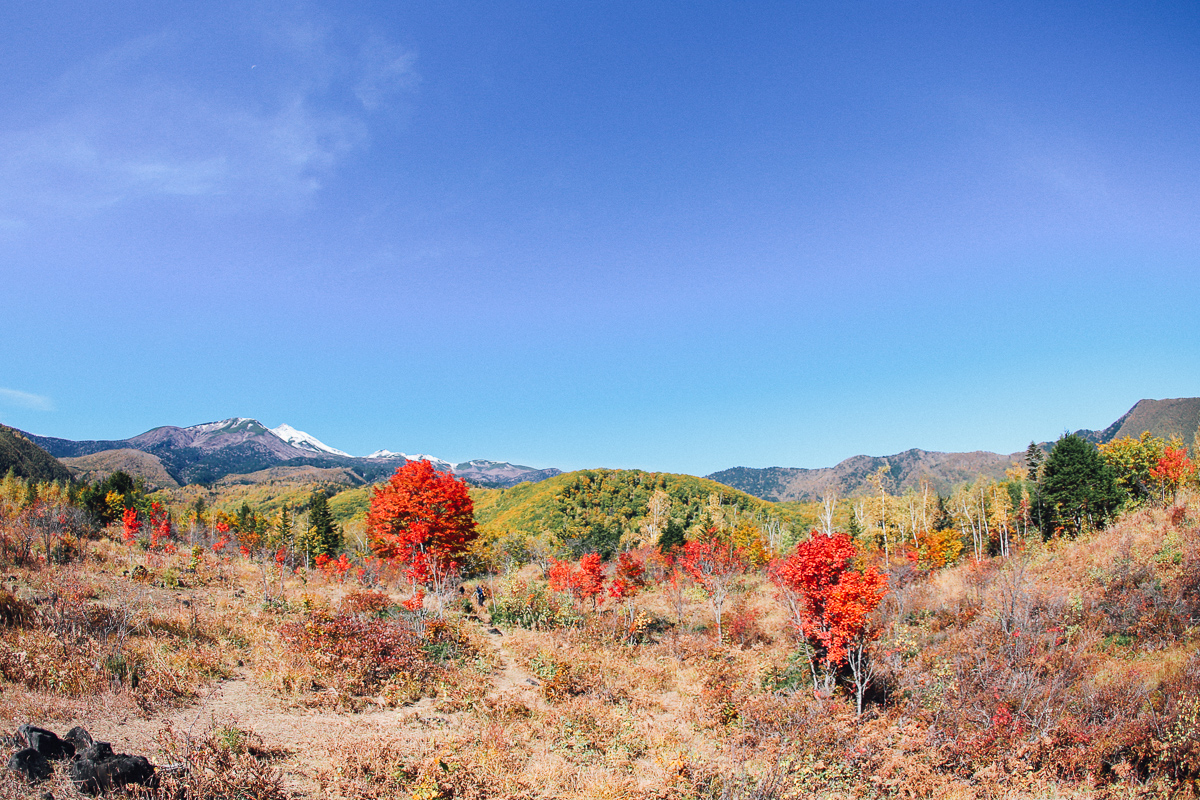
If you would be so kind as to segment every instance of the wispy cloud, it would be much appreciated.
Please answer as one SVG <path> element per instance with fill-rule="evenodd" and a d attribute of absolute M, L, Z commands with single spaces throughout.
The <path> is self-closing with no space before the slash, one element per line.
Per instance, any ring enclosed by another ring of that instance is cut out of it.
<path fill-rule="evenodd" d="M 362 47 L 359 57 L 359 76 L 353 91 L 365 109 L 375 110 L 389 103 L 398 96 L 415 89 L 421 80 L 415 69 L 416 54 L 402 49 L 378 37 L 373 37 Z"/>
<path fill-rule="evenodd" d="M 263 69 L 247 60 L 244 76 L 226 76 L 219 85 L 202 85 L 190 74 L 172 74 L 161 66 L 204 44 L 168 35 L 144 38 L 103 54 L 63 74 L 38 115 L 40 121 L 23 129 L 0 131 L 0 218 L 16 226 L 32 216 L 90 212 L 150 196 L 213 201 L 215 209 L 296 205 L 320 189 L 349 154 L 369 146 L 373 116 L 417 83 L 413 55 L 385 41 L 371 38 L 359 45 L 343 44 L 316 28 L 302 41 L 265 37 L 275 52 L 265 55 Z"/>
<path fill-rule="evenodd" d="M 38 411 L 54 411 L 53 401 L 47 397 L 21 391 L 4 388 L 0 388 L 0 401 L 5 405 Z"/>

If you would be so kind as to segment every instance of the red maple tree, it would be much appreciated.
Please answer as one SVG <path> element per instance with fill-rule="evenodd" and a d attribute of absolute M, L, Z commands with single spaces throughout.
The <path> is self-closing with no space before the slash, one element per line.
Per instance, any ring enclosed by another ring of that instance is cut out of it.
<path fill-rule="evenodd" d="M 1189 458 L 1185 447 L 1167 447 L 1162 455 L 1151 469 L 1150 474 L 1163 488 L 1164 502 L 1169 491 L 1173 503 L 1183 482 L 1193 472 L 1194 464 Z"/>
<path fill-rule="evenodd" d="M 792 554 L 771 564 L 770 576 L 791 614 L 793 623 L 803 636 L 809 647 L 809 658 L 815 686 L 823 684 L 827 692 L 832 690 L 838 668 L 848 663 L 853 675 L 857 706 L 860 713 L 865 692 L 873 676 L 865 648 L 875 635 L 870 626 L 870 616 L 887 592 L 888 577 L 871 566 L 861 572 L 853 567 L 857 552 L 849 537 L 841 533 L 830 536 L 814 534 L 809 540 L 798 544 Z M 823 675 L 818 677 L 818 663 Z"/>
<path fill-rule="evenodd" d="M 458 561 L 478 536 L 471 500 L 465 483 L 450 474 L 436 471 L 427 460 L 410 461 L 396 470 L 387 483 L 373 490 L 366 522 L 370 547 L 377 556 L 405 567 L 405 575 L 414 587 L 430 587 L 438 600 L 440 614 L 443 598 L 458 571 Z"/>
<path fill-rule="evenodd" d="M 605 582 L 605 573 L 601 558 L 597 553 L 590 553 L 581 557 L 577 565 L 571 562 L 552 559 L 548 576 L 551 589 L 560 592 L 568 592 L 577 600 L 581 602 L 590 600 L 594 610 L 601 599 Z"/>
<path fill-rule="evenodd" d="M 613 615 L 618 615 L 618 611 L 623 612 L 626 639 L 631 639 L 638 635 L 637 626 L 637 612 L 633 600 L 646 584 L 645 569 L 643 561 L 632 553 L 626 552 L 618 556 L 615 573 L 609 585 L 608 593 L 618 605 Z"/>
<path fill-rule="evenodd" d="M 679 556 L 679 563 L 692 579 L 708 596 L 713 609 L 717 627 L 718 642 L 723 640 L 722 618 L 725 602 L 737 579 L 746 569 L 746 560 L 744 552 L 731 543 L 717 538 L 714 531 L 710 529 L 708 538 L 690 541 L 685 544 Z"/>
<path fill-rule="evenodd" d="M 608 594 L 618 601 L 630 599 L 636 596 L 645 583 L 645 568 L 641 560 L 629 552 L 623 552 L 618 557 L 615 574 L 609 586 Z"/>
<path fill-rule="evenodd" d="M 127 507 L 124 511 L 122 520 L 123 528 L 123 538 L 126 543 L 133 543 L 137 538 L 142 526 L 142 522 L 138 514 L 137 510 L 131 507 Z"/>

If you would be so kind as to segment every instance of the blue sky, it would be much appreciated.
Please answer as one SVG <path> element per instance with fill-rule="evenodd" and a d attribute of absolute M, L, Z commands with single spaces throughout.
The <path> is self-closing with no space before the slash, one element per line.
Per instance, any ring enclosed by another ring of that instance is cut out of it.
<path fill-rule="evenodd" d="M 1141 398 L 1197 396 L 1200 358 L 1200 8 L 1194 3 L 540 3 L 51 2 L 0 6 L 0 268 L 6 307 L 0 362 L 0 422 L 65 439 L 126 438 L 153 427 L 251 415 L 272 426 L 286 422 L 356 455 L 380 448 L 561 467 L 631 467 L 703 474 L 731 466 L 827 466 L 856 453 L 887 454 L 907 449 L 1013 451 L 1078 427 L 1104 427 Z"/>

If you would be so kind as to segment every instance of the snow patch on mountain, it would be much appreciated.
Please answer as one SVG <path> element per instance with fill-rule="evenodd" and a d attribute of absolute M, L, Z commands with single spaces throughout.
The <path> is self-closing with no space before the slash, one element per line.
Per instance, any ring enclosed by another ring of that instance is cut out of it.
<path fill-rule="evenodd" d="M 348 453 L 329 446 L 307 433 L 299 430 L 285 423 L 275 428 L 270 429 L 271 433 L 291 445 L 301 449 L 347 457 L 351 457 Z"/>
<path fill-rule="evenodd" d="M 427 454 L 407 454 L 384 449 L 373 452 L 365 458 L 378 459 L 403 459 L 407 461 L 417 461 L 424 460 L 429 461 L 436 470 L 443 472 L 454 472 L 454 466 L 449 462 L 443 459 Z"/>

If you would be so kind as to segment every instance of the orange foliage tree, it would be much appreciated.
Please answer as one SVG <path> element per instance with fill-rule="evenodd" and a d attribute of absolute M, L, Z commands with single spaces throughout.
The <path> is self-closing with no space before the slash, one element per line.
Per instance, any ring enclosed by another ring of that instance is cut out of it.
<path fill-rule="evenodd" d="M 122 517 L 123 540 L 128 544 L 132 544 L 137 538 L 142 527 L 142 522 L 136 509 L 128 506 L 124 511 Z"/>
<path fill-rule="evenodd" d="M 1174 502 L 1181 484 L 1194 472 L 1194 464 L 1188 457 L 1186 448 L 1181 447 L 1167 447 L 1162 455 L 1151 469 L 1150 474 L 1162 487 L 1164 503 L 1169 493 L 1172 502 Z"/>
<path fill-rule="evenodd" d="M 593 611 L 601 600 L 605 582 L 605 573 L 601 558 L 596 552 L 581 556 L 577 566 L 571 562 L 552 559 L 548 577 L 551 588 L 559 592 L 568 592 L 578 601 L 591 601 Z"/>
<path fill-rule="evenodd" d="M 838 670 L 848 664 L 852 673 L 857 709 L 861 713 L 865 693 L 873 677 L 873 667 L 867 655 L 867 645 L 876 635 L 870 624 L 870 616 L 887 592 L 887 576 L 870 567 L 861 572 L 853 567 L 857 552 L 849 537 L 840 533 L 830 536 L 814 532 L 809 540 L 797 544 L 792 554 L 771 564 L 769 573 L 792 617 L 792 621 L 806 641 L 814 687 L 823 685 L 826 692 L 832 691 Z"/>
<path fill-rule="evenodd" d="M 632 636 L 636 635 L 636 625 L 637 615 L 633 600 L 646 583 L 644 562 L 632 553 L 625 552 L 618 556 L 615 572 L 609 586 L 608 593 L 617 603 L 619 607 L 624 609 L 627 635 Z"/>
<path fill-rule="evenodd" d="M 437 599 L 439 615 L 443 610 L 443 601 L 458 574 L 458 561 L 478 536 L 472 503 L 465 483 L 450 474 L 437 472 L 427 460 L 409 462 L 397 469 L 388 482 L 373 490 L 366 522 L 370 547 L 377 556 L 403 567 L 415 593 L 425 587 L 431 588 Z"/>
<path fill-rule="evenodd" d="M 679 556 L 679 562 L 693 580 L 707 595 L 713 608 L 717 629 L 718 643 L 723 640 L 722 620 L 724 605 L 729 594 L 734 588 L 737 580 L 746 570 L 745 554 L 731 542 L 722 541 L 716 537 L 715 531 L 710 529 L 708 538 L 695 540 L 687 542 Z"/>

